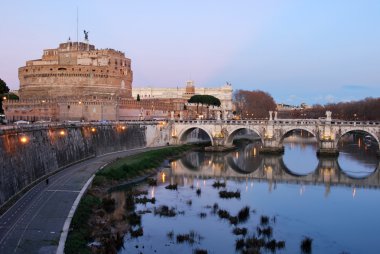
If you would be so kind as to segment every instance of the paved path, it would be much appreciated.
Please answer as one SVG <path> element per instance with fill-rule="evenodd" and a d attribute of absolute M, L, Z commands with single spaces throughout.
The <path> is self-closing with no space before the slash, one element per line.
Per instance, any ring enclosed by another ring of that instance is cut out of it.
<path fill-rule="evenodd" d="M 69 167 L 49 178 L 49 184 L 43 181 L 35 186 L 24 195 L 6 212 L 0 218 L 0 254 L 17 253 L 56 253 L 59 240 L 64 223 L 73 204 L 80 191 L 90 177 L 103 165 L 117 158 L 135 154 L 153 148 L 144 148 L 108 154 L 96 157 L 82 162 Z"/>

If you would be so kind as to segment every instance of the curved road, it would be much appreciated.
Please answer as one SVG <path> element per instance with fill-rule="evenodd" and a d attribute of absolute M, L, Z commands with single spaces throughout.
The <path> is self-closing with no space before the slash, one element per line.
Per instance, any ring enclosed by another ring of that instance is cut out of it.
<path fill-rule="evenodd" d="M 80 191 L 90 177 L 102 166 L 118 157 L 123 157 L 139 153 L 143 151 L 154 149 L 155 148 L 142 148 L 125 151 L 111 153 L 92 158 L 71 166 L 50 177 L 48 185 L 44 180 L 38 184 L 26 193 L 9 209 L 0 217 L 0 254 L 17 253 L 56 253 L 62 229 L 65 221 L 74 202 Z"/>

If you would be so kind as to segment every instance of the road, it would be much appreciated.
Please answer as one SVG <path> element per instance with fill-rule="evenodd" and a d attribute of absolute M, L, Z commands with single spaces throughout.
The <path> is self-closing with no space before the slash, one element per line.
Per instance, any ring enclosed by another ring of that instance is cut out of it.
<path fill-rule="evenodd" d="M 118 157 L 122 157 L 135 154 L 153 148 L 144 148 L 108 154 L 96 157 L 71 166 L 50 177 L 48 185 L 44 180 L 38 184 L 26 193 L 8 210 L 0 217 L 0 254 L 17 253 L 41 253 L 45 254 L 56 253 L 57 248 L 63 225 L 74 202 L 80 191 L 90 177 L 102 166 Z"/>

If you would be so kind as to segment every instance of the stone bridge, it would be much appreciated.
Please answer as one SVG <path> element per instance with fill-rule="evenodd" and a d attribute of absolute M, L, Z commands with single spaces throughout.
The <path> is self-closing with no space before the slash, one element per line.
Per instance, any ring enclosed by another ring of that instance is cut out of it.
<path fill-rule="evenodd" d="M 213 146 L 223 146 L 227 147 L 232 146 L 233 139 L 239 131 L 245 129 L 250 130 L 257 134 L 263 145 L 261 152 L 278 153 L 283 151 L 283 141 L 286 136 L 286 134 L 294 130 L 302 130 L 306 131 L 315 137 L 319 145 L 318 154 L 338 155 L 338 143 L 341 137 L 347 133 L 355 131 L 360 131 L 372 136 L 375 141 L 379 144 L 380 136 L 380 122 L 368 121 L 347 121 L 331 119 L 331 112 L 327 111 L 325 118 L 315 119 L 277 119 L 277 113 L 273 119 L 272 116 L 273 112 L 270 112 L 269 120 L 187 120 L 171 121 L 171 143 L 176 144 L 186 143 L 188 135 L 195 129 L 202 129 L 209 137 Z"/>

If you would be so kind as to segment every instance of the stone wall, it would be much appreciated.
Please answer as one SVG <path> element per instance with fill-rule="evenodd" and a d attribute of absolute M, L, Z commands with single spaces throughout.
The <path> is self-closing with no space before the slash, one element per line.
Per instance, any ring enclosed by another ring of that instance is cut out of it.
<path fill-rule="evenodd" d="M 94 156 L 110 152 L 142 147 L 147 146 L 147 139 L 146 135 L 148 127 L 136 124 L 122 125 L 72 126 L 67 127 L 60 126 L 0 131 L 0 206 L 13 196 L 36 180 L 72 163 Z M 25 137 L 27 141 L 25 143 L 21 142 L 21 137 Z M 149 127 L 155 129 L 155 125 Z"/>

